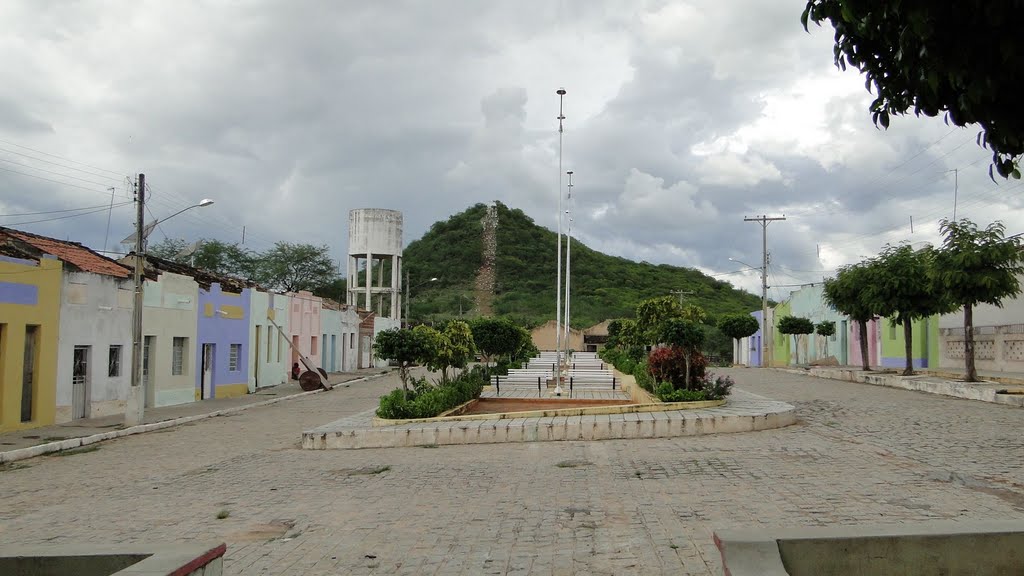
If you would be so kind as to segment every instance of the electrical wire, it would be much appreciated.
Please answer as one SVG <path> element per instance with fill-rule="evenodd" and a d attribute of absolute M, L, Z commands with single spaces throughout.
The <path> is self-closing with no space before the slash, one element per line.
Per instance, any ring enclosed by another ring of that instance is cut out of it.
<path fill-rule="evenodd" d="M 104 178 L 120 182 L 121 178 L 93 172 L 79 168 L 40 158 L 27 154 L 13 150 L 11 150 L 0 147 L 0 152 L 4 152 L 17 155 L 37 161 L 67 169 L 76 171 L 102 178 Z"/>
<path fill-rule="evenodd" d="M 107 190 L 97 190 L 97 189 L 66 182 L 16 170 L 7 168 L 0 166 L 0 170 L 14 173 L 54 183 L 60 184 L 64 186 L 76 188 L 100 193 L 106 196 L 109 194 L 109 185 Z"/>
<path fill-rule="evenodd" d="M 106 169 L 80 162 L 61 156 L 32 148 L 12 142 L 0 138 L 0 143 L 2 143 L 48 156 L 90 168 L 115 175 L 119 177 L 123 176 L 123 173 Z"/>
<path fill-rule="evenodd" d="M 0 214 L 0 218 L 9 217 L 14 217 L 44 215 L 88 210 L 103 209 L 107 209 L 111 207 L 111 205 L 107 204 L 106 205 L 57 210 L 34 212 L 4 214 Z M 116 207 L 134 203 L 130 201 L 122 203 L 112 204 Z"/>
<path fill-rule="evenodd" d="M 106 211 L 111 207 L 108 206 L 103 206 L 101 208 L 81 213 L 43 219 L 10 223 L 6 223 L 5 226 L 10 227 L 55 221 L 79 217 Z M 131 204 L 133 203 L 128 201 L 127 203 L 115 204 L 115 207 Z"/>

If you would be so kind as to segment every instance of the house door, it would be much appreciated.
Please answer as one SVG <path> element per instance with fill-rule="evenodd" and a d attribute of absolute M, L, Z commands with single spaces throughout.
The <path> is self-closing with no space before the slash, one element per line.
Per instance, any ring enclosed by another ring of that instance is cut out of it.
<path fill-rule="evenodd" d="M 337 336 L 332 334 L 331 336 L 330 353 L 330 372 L 335 372 L 339 370 L 336 364 L 337 337 Z"/>
<path fill-rule="evenodd" d="M 255 328 L 255 348 L 253 372 L 254 378 L 254 385 L 257 389 L 259 386 L 259 372 L 260 362 L 261 340 L 261 332 L 262 326 L 257 325 Z"/>
<path fill-rule="evenodd" d="M 208 399 L 213 397 L 213 391 L 214 387 L 213 376 L 215 352 L 215 344 L 202 344 L 201 391 L 201 399 Z"/>
<path fill-rule="evenodd" d="M 80 419 L 88 417 L 88 403 L 87 399 L 89 395 L 88 368 L 90 352 L 90 346 L 75 346 L 73 352 L 72 393 L 72 419 Z"/>
<path fill-rule="evenodd" d="M 840 356 L 839 361 L 840 365 L 844 366 L 848 365 L 849 358 L 848 355 L 849 350 L 848 345 L 848 337 L 849 333 L 847 320 L 842 320 L 840 323 L 840 329 L 837 331 L 840 339 L 839 348 Z"/>
<path fill-rule="evenodd" d="M 36 371 L 36 364 L 39 326 L 33 325 L 26 326 L 23 362 L 23 379 L 20 422 L 28 422 L 33 419 L 34 397 L 34 378 Z"/>
<path fill-rule="evenodd" d="M 145 405 L 151 408 L 155 403 L 155 392 L 151 376 L 153 369 L 151 350 L 154 346 L 154 336 L 145 336 L 143 343 L 142 366 L 142 385 L 145 396 Z"/>

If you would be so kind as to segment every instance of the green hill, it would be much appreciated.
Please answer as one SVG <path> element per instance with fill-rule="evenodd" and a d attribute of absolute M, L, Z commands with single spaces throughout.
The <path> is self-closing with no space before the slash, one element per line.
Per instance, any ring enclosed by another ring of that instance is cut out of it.
<path fill-rule="evenodd" d="M 477 275 L 484 261 L 483 221 L 489 207 L 480 203 L 442 222 L 436 222 L 422 238 L 411 243 L 404 251 L 404 264 L 410 275 L 412 290 L 410 316 L 417 321 L 439 320 L 459 316 L 461 303 L 463 316 L 474 316 L 489 305 L 495 314 L 509 316 L 526 325 L 536 325 L 553 318 L 555 309 L 555 271 L 556 233 L 538 225 L 523 212 L 497 203 L 497 244 L 493 301 L 476 286 Z M 585 328 L 606 319 L 633 316 L 636 304 L 646 298 L 669 295 L 672 290 L 692 291 L 685 302 L 697 304 L 713 315 L 760 309 L 760 298 L 690 268 L 636 262 L 594 251 L 577 241 L 572 242 L 572 293 L 571 322 L 574 327 Z M 436 276 L 438 281 L 422 283 Z"/>

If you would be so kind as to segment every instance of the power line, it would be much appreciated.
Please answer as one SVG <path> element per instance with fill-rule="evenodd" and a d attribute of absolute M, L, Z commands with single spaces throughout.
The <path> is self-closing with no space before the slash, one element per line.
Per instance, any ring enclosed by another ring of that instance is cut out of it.
<path fill-rule="evenodd" d="M 122 177 L 125 174 L 115 171 L 109 170 L 73 160 L 59 155 L 53 154 L 32 148 L 12 142 L 6 140 L 0 139 L 0 143 L 2 143 L 48 156 L 90 168 Z"/>
<path fill-rule="evenodd" d="M 11 223 L 7 223 L 4 225 L 9 227 L 47 222 L 72 218 L 84 216 L 109 210 L 109 206 L 100 207 L 102 208 L 80 213 L 44 219 Z M 134 202 L 125 202 L 127 203 L 116 204 L 113 206 L 117 207 L 131 204 Z"/>
<path fill-rule="evenodd" d="M 107 195 L 109 191 L 109 186 L 107 190 L 97 190 L 97 189 L 66 182 L 16 170 L 7 168 L 0 166 L 0 170 L 10 172 L 59 184 L 66 186 L 95 192 Z"/>
<path fill-rule="evenodd" d="M 104 205 L 100 206 L 94 206 L 68 209 L 44 211 L 38 212 L 13 213 L 9 214 L 0 214 L 0 218 L 9 217 L 14 217 L 43 215 L 90 210 L 107 209 L 111 207 L 111 205 Z M 126 202 L 112 205 L 115 207 L 126 205 L 132 202 Z"/>
<path fill-rule="evenodd" d="M 0 148 L 0 151 L 21 156 L 40 162 L 68 169 L 103 178 L 120 181 L 120 178 L 97 173 L 52 161 L 40 158 L 20 152 L 3 148 Z"/>
<path fill-rule="evenodd" d="M 74 176 L 51 170 L 36 167 L 31 165 L 13 161 L 8 159 L 0 158 L 0 162 L 5 162 L 19 166 L 63 177 L 101 186 L 108 186 L 108 183 L 98 182 Z"/>

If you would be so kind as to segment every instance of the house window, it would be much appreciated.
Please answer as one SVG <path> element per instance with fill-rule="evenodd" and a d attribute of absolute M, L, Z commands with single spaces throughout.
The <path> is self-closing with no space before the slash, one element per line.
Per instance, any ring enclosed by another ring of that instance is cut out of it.
<path fill-rule="evenodd" d="M 239 361 L 241 354 L 241 344 L 231 344 L 229 354 L 229 371 L 233 372 L 237 372 L 239 369 Z"/>
<path fill-rule="evenodd" d="M 174 337 L 172 345 L 172 375 L 179 376 L 184 374 L 185 366 L 185 358 L 187 346 L 187 338 L 183 337 Z"/>
<path fill-rule="evenodd" d="M 122 345 L 112 345 L 109 347 L 108 358 L 108 377 L 117 377 L 121 376 L 121 369 Z"/>

